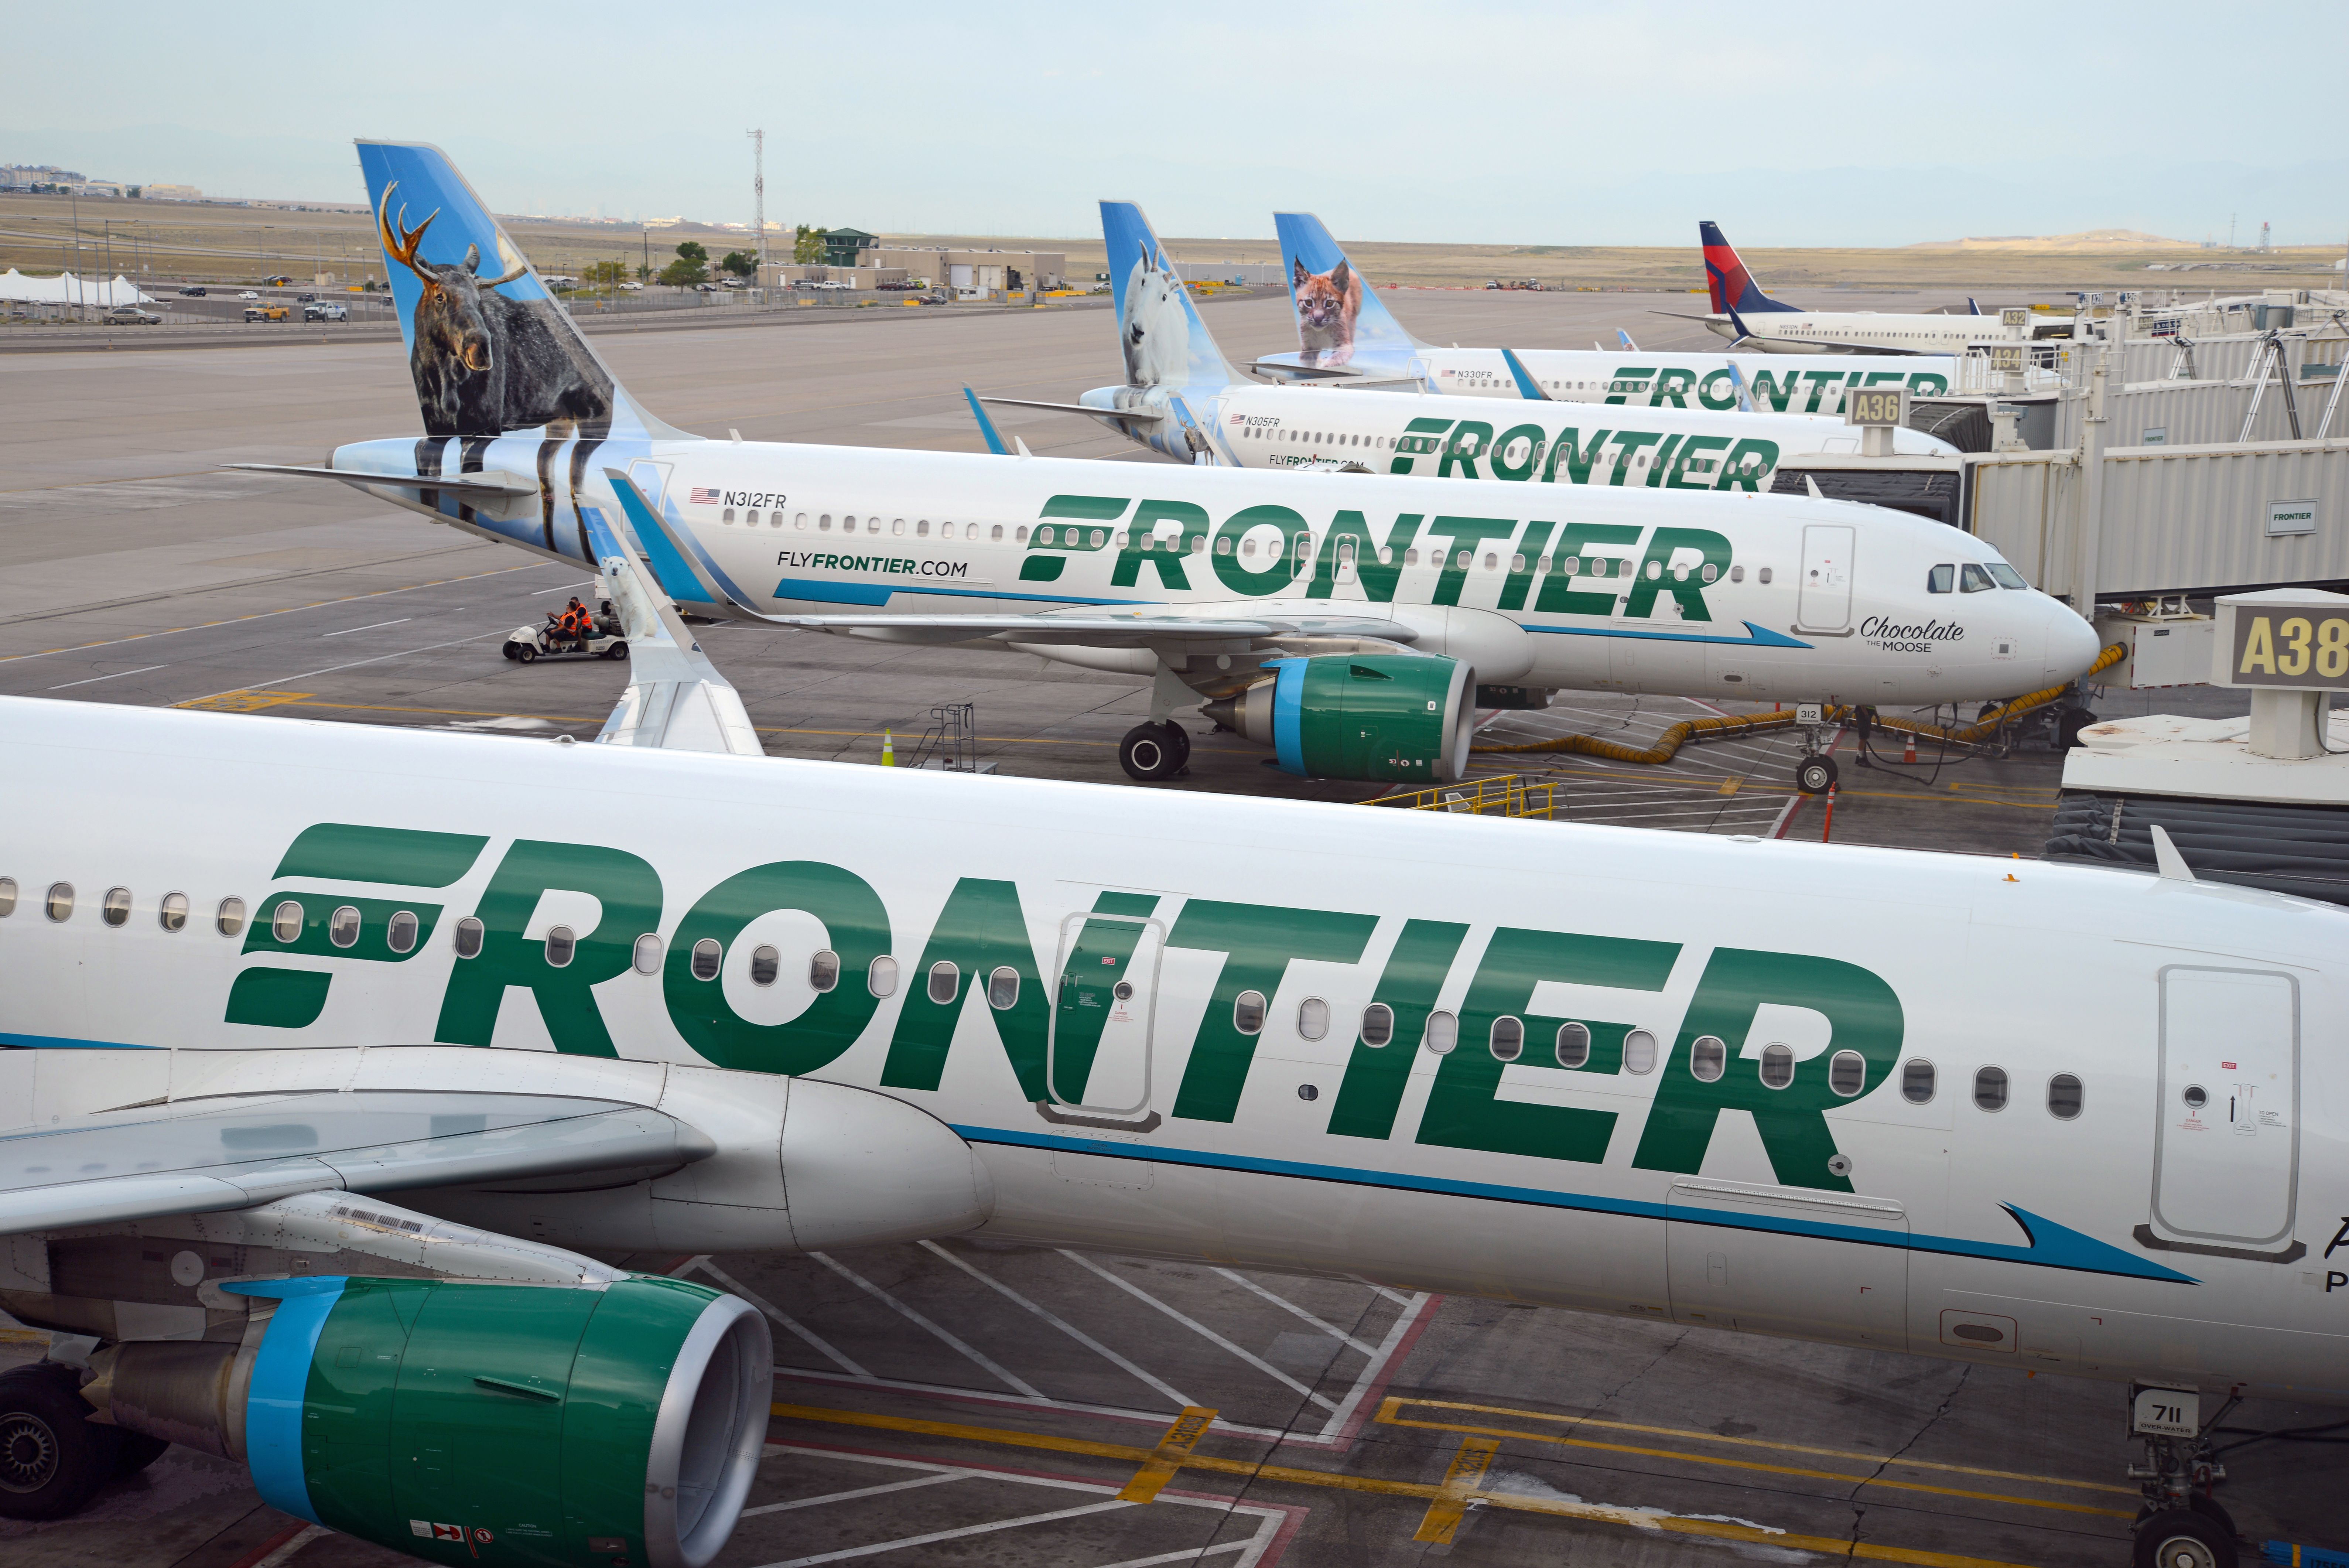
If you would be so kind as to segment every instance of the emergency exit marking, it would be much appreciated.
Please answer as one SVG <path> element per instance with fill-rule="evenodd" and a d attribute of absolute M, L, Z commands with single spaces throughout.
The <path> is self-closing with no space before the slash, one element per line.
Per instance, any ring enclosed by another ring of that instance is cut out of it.
<path fill-rule="evenodd" d="M 2349 615 L 2338 614 L 2255 611 L 2245 606 L 2236 615 L 2232 655 L 2232 682 L 2240 685 L 2267 685 L 2305 690 L 2349 688 Z"/>

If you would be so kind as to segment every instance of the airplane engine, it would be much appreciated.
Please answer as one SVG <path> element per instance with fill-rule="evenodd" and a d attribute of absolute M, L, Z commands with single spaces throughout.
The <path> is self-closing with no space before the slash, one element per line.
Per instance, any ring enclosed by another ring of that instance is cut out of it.
<path fill-rule="evenodd" d="M 1282 770 L 1303 776 L 1430 784 L 1454 781 L 1464 774 L 1474 726 L 1474 672 L 1466 662 L 1447 657 L 1386 654 L 1330 654 L 1266 662 L 1273 677 L 1204 707 L 1204 713 L 1256 743 L 1272 746 Z"/>
<path fill-rule="evenodd" d="M 276 1301 L 239 1342 L 138 1341 L 98 1354 L 83 1396 L 113 1425 L 246 1464 L 264 1499 L 280 1510 L 404 1553 L 446 1563 L 649 1563 L 655 1568 L 701 1568 L 731 1535 L 761 1457 L 771 1395 L 772 1349 L 765 1318 L 740 1299 L 670 1278 L 634 1275 L 592 1289 L 339 1275 L 226 1283 L 223 1290 Z"/>

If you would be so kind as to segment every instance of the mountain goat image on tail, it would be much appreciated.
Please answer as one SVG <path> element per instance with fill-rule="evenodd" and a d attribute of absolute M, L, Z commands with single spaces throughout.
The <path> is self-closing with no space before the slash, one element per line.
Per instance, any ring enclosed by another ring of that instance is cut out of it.
<path fill-rule="evenodd" d="M 434 263 L 419 259 L 419 249 L 439 210 L 413 230 L 406 228 L 404 205 L 395 222 L 389 213 L 396 182 L 386 187 L 378 213 L 380 239 L 388 260 L 405 266 L 423 286 L 414 311 L 411 370 L 427 433 L 431 436 L 491 436 L 556 424 L 576 427 L 609 421 L 613 387 L 550 298 L 513 299 L 499 293 L 498 287 L 525 276 L 529 265 L 499 239 L 502 269 L 495 276 L 481 276 L 481 247 L 471 244 L 458 263 Z"/>
<path fill-rule="evenodd" d="M 1134 262 L 1124 291 L 1120 319 L 1120 337 L 1128 385 L 1135 387 L 1180 387 L 1189 375 L 1189 327 L 1183 284 L 1163 255 L 1146 252 Z"/>

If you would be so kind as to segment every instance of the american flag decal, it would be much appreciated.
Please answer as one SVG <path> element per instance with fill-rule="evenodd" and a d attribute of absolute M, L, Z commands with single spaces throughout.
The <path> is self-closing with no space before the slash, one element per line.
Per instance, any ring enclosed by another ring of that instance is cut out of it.
<path fill-rule="evenodd" d="M 694 504 L 717 504 L 720 498 L 720 492 L 716 488 L 695 487 L 690 492 L 689 502 Z"/>

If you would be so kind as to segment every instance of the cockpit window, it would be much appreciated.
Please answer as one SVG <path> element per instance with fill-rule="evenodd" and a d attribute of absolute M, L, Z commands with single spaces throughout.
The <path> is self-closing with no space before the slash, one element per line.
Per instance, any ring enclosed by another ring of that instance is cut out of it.
<path fill-rule="evenodd" d="M 1982 566 L 1969 563 L 1961 567 L 1961 592 L 1969 593 L 1991 590 L 1996 586 L 1989 574 Z"/>
<path fill-rule="evenodd" d="M 1956 569 L 1954 564 L 1935 565 L 1928 570 L 1928 592 L 1935 594 L 1945 594 L 1953 591 L 1955 582 Z"/>
<path fill-rule="evenodd" d="M 2002 588 L 2012 589 L 2027 589 L 2029 585 L 2020 573 L 2010 565 L 2002 561 L 1989 563 L 1984 568 Z"/>

